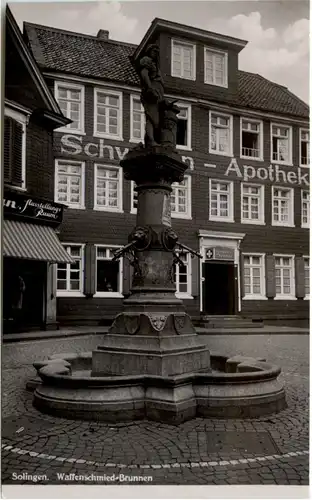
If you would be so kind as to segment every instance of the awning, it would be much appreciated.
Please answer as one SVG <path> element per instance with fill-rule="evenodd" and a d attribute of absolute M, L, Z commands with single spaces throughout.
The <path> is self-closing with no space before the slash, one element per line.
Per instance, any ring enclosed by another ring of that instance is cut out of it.
<path fill-rule="evenodd" d="M 4 220 L 2 225 L 3 243 L 3 257 L 10 257 L 43 261 L 54 263 L 71 263 L 75 262 L 69 255 L 61 244 L 55 232 L 52 227 L 10 220 Z"/>

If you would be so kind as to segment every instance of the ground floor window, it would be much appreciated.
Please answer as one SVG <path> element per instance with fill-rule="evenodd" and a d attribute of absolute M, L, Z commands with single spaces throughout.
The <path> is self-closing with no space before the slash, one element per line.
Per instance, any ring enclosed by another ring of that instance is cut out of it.
<path fill-rule="evenodd" d="M 75 295 L 81 295 L 83 292 L 83 245 L 71 244 L 69 245 L 65 244 L 63 245 L 67 252 L 76 262 L 72 264 L 66 263 L 61 263 L 57 264 L 57 292 L 58 296 Z"/>
<path fill-rule="evenodd" d="M 174 270 L 174 278 L 176 285 L 176 292 L 177 296 L 182 297 L 191 296 L 191 258 L 189 253 L 181 253 L 177 254 L 184 265 L 176 263 Z"/>
<path fill-rule="evenodd" d="M 123 263 L 121 258 L 119 261 L 112 261 L 115 251 L 120 247 L 116 247 L 96 246 L 96 295 L 105 297 L 112 296 L 119 296 L 122 292 L 122 269 Z"/>
<path fill-rule="evenodd" d="M 309 298 L 310 292 L 310 282 L 309 257 L 304 257 L 304 271 L 305 289 L 305 297 L 308 298 Z"/>
<path fill-rule="evenodd" d="M 286 300 L 295 297 L 294 266 L 294 260 L 293 256 L 275 256 L 275 278 L 276 294 L 276 298 L 283 298 Z"/>
<path fill-rule="evenodd" d="M 245 298 L 253 298 L 251 299 L 263 298 L 265 295 L 264 263 L 264 255 L 243 255 L 244 269 L 243 268 L 244 275 L 244 290 Z"/>

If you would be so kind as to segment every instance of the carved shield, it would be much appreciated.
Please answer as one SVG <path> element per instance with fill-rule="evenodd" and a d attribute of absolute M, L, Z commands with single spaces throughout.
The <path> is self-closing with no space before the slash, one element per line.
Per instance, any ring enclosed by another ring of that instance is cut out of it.
<path fill-rule="evenodd" d="M 140 316 L 138 315 L 128 315 L 130 316 L 125 316 L 124 322 L 125 324 L 126 331 L 131 335 L 135 334 L 138 330 L 140 322 Z"/>
<path fill-rule="evenodd" d="M 177 334 L 178 334 L 182 333 L 185 326 L 186 320 L 186 316 L 184 315 L 174 315 L 174 324 Z"/>
<path fill-rule="evenodd" d="M 160 331 L 163 329 L 166 322 L 167 316 L 158 316 L 152 315 L 154 316 L 149 316 L 150 321 L 152 325 L 155 330 Z"/>

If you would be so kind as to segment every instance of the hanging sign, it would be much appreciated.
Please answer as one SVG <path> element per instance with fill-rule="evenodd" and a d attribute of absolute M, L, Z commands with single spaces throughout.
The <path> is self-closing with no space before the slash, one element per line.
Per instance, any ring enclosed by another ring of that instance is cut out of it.
<path fill-rule="evenodd" d="M 235 253 L 233 248 L 229 247 L 224 247 L 216 246 L 218 247 L 213 247 L 206 249 L 206 259 L 209 260 L 217 260 L 230 261 L 234 261 L 235 259 Z"/>

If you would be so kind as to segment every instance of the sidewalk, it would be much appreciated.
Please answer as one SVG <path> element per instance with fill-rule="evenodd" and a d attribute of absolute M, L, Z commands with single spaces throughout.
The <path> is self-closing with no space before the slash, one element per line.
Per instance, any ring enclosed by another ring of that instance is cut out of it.
<path fill-rule="evenodd" d="M 79 327 L 63 328 L 53 331 L 32 331 L 20 333 L 3 334 L 2 339 L 3 343 L 8 343 L 22 341 L 42 340 L 56 338 L 64 338 L 76 336 L 84 336 L 102 334 L 108 332 L 109 328 L 108 326 L 77 326 Z M 245 335 L 286 334 L 309 334 L 309 328 L 295 327 L 280 326 L 264 325 L 262 328 L 237 328 L 233 329 L 217 328 L 205 328 L 199 327 L 195 329 L 199 335 L 242 335 L 247 334 Z"/>

